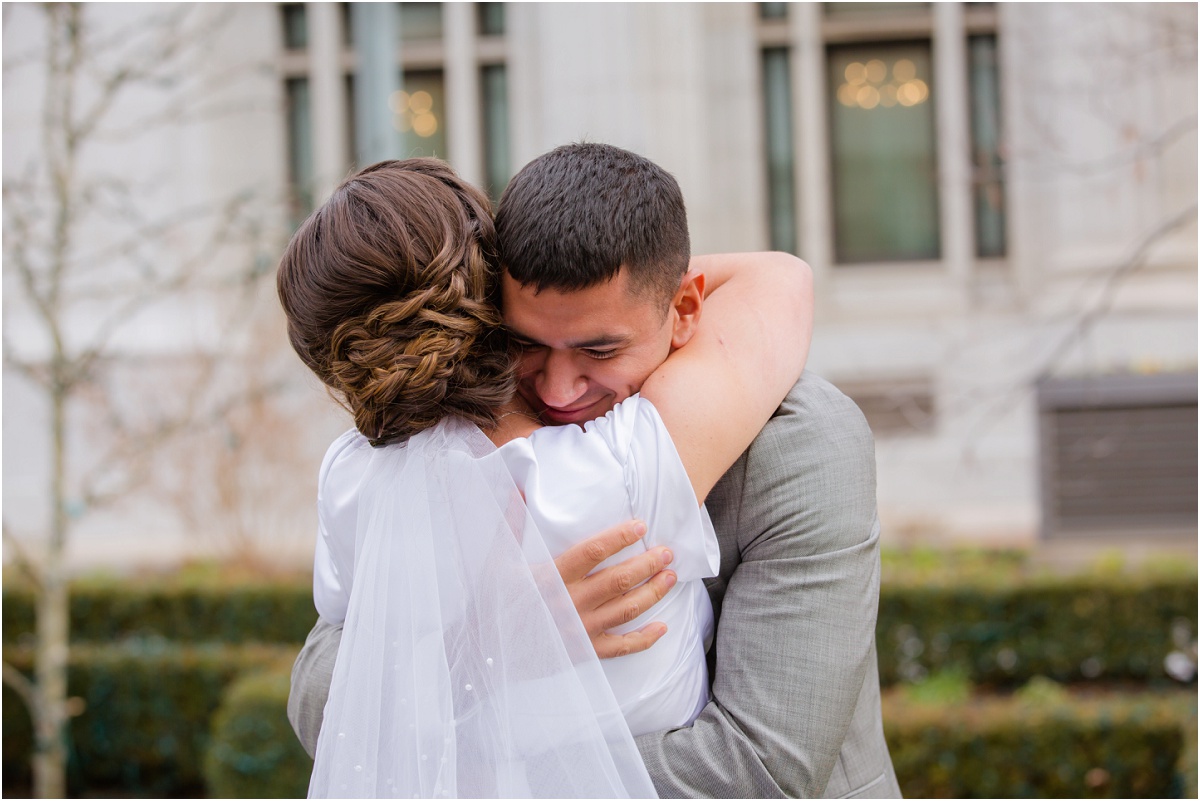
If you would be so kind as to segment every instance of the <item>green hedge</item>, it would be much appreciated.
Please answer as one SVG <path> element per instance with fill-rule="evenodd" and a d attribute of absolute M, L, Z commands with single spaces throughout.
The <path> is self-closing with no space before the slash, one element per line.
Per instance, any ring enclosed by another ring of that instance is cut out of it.
<path fill-rule="evenodd" d="M 84 712 L 72 720 L 69 783 L 73 795 L 100 790 L 136 795 L 183 796 L 204 794 L 202 760 L 210 741 L 210 722 L 231 682 L 250 671 L 272 668 L 286 670 L 297 653 L 297 647 L 195 645 L 183 647 L 160 640 L 140 640 L 109 646 L 76 645 L 71 648 L 68 678 L 69 693 L 85 700 Z M 6 685 L 3 700 L 3 774 L 5 789 L 29 787 L 32 737 L 28 711 Z M 33 656 L 28 649 L 12 647 L 4 649 L 4 660 L 29 674 Z"/>
<path fill-rule="evenodd" d="M 952 707 L 909 702 L 893 693 L 885 699 L 883 711 L 885 733 L 899 782 L 906 797 L 927 798 L 1047 797 L 1060 798 L 1179 798 L 1185 787 L 1180 762 L 1189 714 L 1194 722 L 1195 694 L 1175 693 L 1173 699 L 1149 698 L 1068 699 L 1046 703 L 1009 698 L 977 699 Z"/>
<path fill-rule="evenodd" d="M 885 685 L 917 680 L 927 674 L 952 669 L 966 670 L 973 683 L 1017 687 L 1038 674 L 1064 682 L 1083 680 L 1125 680 L 1168 683 L 1163 659 L 1179 646 L 1178 639 L 1195 642 L 1197 615 L 1197 583 L 1195 575 L 1156 576 L 1086 575 L 1066 579 L 1006 577 L 1000 582 L 966 574 L 973 583 L 885 582 L 881 592 L 877 638 L 881 681 Z M 78 582 L 73 588 L 71 607 L 74 641 L 107 642 L 131 636 L 156 635 L 180 641 L 197 641 L 301 643 L 316 619 L 308 577 L 273 582 L 234 584 L 206 581 L 137 583 L 95 580 Z M 32 627 L 32 597 L 18 586 L 4 586 L 3 629 L 5 642 L 27 641 Z"/>
<path fill-rule="evenodd" d="M 286 706 L 289 689 L 289 671 L 283 669 L 250 675 L 234 683 L 229 689 L 221 706 L 213 720 L 211 743 L 204 765 L 204 772 L 210 796 L 225 798 L 301 798 L 306 796 L 313 763 L 293 733 L 286 718 Z"/>
<path fill-rule="evenodd" d="M 1013 586 L 891 586 L 881 590 L 877 635 L 881 683 L 888 685 L 947 670 L 965 670 L 974 683 L 1001 686 L 1017 686 L 1038 675 L 1064 682 L 1107 680 L 1171 683 L 1163 664 L 1169 653 L 1195 642 L 1197 618 L 1197 582 L 1194 575 L 1174 577 L 1079 576 L 1065 579 L 1037 579 Z"/>
<path fill-rule="evenodd" d="M 1178 771 L 1186 724 L 1194 720 L 1194 695 L 1179 691 L 1167 696 L 1081 700 L 1068 697 L 1050 702 L 1009 697 L 955 704 L 919 704 L 889 693 L 884 705 L 885 731 L 901 788 L 907 797 L 1178 797 L 1184 785 Z M 250 678 L 232 688 L 213 726 L 213 745 L 204 772 L 212 794 L 223 797 L 303 797 L 312 766 L 286 723 L 287 673 L 282 671 Z"/>
<path fill-rule="evenodd" d="M 251 642 L 302 643 L 317 618 L 312 597 L 312 584 L 309 578 L 271 581 L 230 583 L 216 580 L 184 580 L 168 577 L 136 581 L 98 578 L 77 580 L 72 586 L 70 609 L 73 641 L 109 642 L 126 637 L 157 636 L 177 641 L 238 643 Z M 3 591 L 3 638 L 6 643 L 27 641 L 32 634 L 34 617 L 33 596 L 24 585 L 7 581 Z"/>
<path fill-rule="evenodd" d="M 296 797 L 304 795 L 311 766 L 286 722 L 287 676 L 296 647 L 177 646 L 161 641 L 134 641 L 112 646 L 76 646 L 71 650 L 70 691 L 86 700 L 84 713 L 72 721 L 71 794 L 116 794 L 142 796 Z M 885 730 L 902 788 L 909 797 L 1063 796 L 1067 797 L 1178 796 L 1184 787 L 1178 771 L 1184 727 L 1195 727 L 1195 692 L 1185 691 L 1133 698 L 1072 699 L 1062 687 L 1035 682 L 1017 696 L 979 700 L 941 689 L 932 693 L 928 682 L 903 694 L 888 692 L 884 707 Z M 29 721 L 19 701 L 6 688 L 4 702 L 4 781 L 8 796 L 28 788 Z M 8 648 L 5 659 L 27 671 L 31 655 L 24 649 Z M 951 702 L 919 703 L 920 698 L 938 697 Z M 962 678 L 941 684 L 966 685 Z"/>

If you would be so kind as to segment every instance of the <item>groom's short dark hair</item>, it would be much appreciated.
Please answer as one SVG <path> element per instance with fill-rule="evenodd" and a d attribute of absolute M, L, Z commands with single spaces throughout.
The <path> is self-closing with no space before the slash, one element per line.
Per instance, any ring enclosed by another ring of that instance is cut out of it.
<path fill-rule="evenodd" d="M 562 146 L 529 162 L 512 179 L 501 198 L 495 219 L 502 264 L 514 280 L 539 290 L 577 291 L 610 281 L 623 265 L 628 271 L 632 289 L 669 303 L 687 270 L 690 257 L 690 243 L 683 195 L 674 177 L 648 159 L 618 147 L 596 143 L 579 143 Z"/>

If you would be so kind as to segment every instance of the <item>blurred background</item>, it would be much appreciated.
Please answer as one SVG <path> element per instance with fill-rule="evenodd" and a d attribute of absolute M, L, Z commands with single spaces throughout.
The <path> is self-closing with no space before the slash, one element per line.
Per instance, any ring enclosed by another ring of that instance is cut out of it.
<path fill-rule="evenodd" d="M 66 761 L 70 793 L 261 795 L 261 777 L 308 773 L 279 719 L 287 665 L 315 618 L 306 583 L 315 539 L 315 475 L 327 444 L 351 423 L 288 349 L 272 278 L 289 233 L 351 170 L 384 158 L 437 155 L 497 199 L 511 175 L 534 156 L 573 140 L 607 141 L 647 156 L 677 176 L 687 201 L 695 253 L 783 249 L 807 259 L 817 276 L 817 320 L 809 366 L 856 400 L 875 432 L 885 569 L 879 632 L 881 672 L 896 705 L 888 729 L 902 784 L 910 795 L 1195 795 L 1197 460 L 1197 12 L 1195 4 L 859 3 L 489 3 L 5 4 L 3 10 L 3 476 L 6 795 L 30 790 L 33 742 Z M 998 747 L 1014 764 L 1033 709 L 1049 715 L 1050 742 L 1083 754 L 1042 771 L 996 768 Z M 916 757 L 899 749 L 943 725 L 949 709 L 971 710 L 971 733 Z M 1142 721 L 1083 748 L 1096 719 Z M 165 670 L 179 673 L 177 698 L 144 698 Z M 273 794 L 304 793 L 294 778 Z"/>

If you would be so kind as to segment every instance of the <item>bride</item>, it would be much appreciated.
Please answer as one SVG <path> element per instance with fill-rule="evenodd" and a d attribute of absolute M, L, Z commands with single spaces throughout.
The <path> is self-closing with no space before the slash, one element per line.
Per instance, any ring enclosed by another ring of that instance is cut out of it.
<path fill-rule="evenodd" d="M 704 647 L 712 634 L 712 611 L 702 579 L 717 573 L 720 553 L 702 500 L 760 430 L 801 374 L 811 330 L 810 274 L 793 260 L 752 257 L 734 269 L 729 259 L 710 260 L 691 284 L 704 301 L 704 325 L 698 327 L 700 297 L 671 354 L 636 394 L 585 426 L 545 427 L 517 393 L 515 352 L 498 311 L 501 272 L 488 200 L 439 160 L 414 159 L 379 163 L 348 179 L 296 232 L 281 261 L 277 283 L 292 345 L 300 357 L 354 416 L 355 426 L 331 445 L 319 472 L 317 570 L 337 580 L 316 583 L 315 602 L 323 620 L 344 625 L 309 791 L 312 797 L 647 797 L 655 794 L 632 739 L 638 733 L 688 725 L 709 699 Z M 552 559 L 585 535 L 633 516 L 645 522 L 649 535 L 630 549 L 669 545 L 678 582 L 662 601 L 623 630 L 661 620 L 668 631 L 650 651 L 599 662 Z"/>

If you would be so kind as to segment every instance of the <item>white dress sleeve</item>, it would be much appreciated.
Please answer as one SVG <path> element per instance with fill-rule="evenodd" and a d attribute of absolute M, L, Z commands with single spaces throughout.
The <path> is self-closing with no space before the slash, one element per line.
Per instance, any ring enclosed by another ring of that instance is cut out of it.
<path fill-rule="evenodd" d="M 635 517 L 647 523 L 647 536 L 601 563 L 596 570 L 615 565 L 650 548 L 665 544 L 675 556 L 670 566 L 683 582 L 717 575 L 720 561 L 718 542 L 706 510 L 697 501 L 689 479 L 663 421 L 651 402 L 636 394 L 619 404 L 605 416 L 589 422 L 583 428 L 573 425 L 541 428 L 528 438 L 510 441 L 500 449 L 552 553 L 559 553 L 610 526 Z"/>
<path fill-rule="evenodd" d="M 707 510 L 697 501 L 693 487 L 666 427 L 653 404 L 638 394 L 619 404 L 606 416 L 587 425 L 605 440 L 622 466 L 633 515 L 647 523 L 646 548 L 669 545 L 674 556 L 671 566 L 681 581 L 717 576 L 720 566 L 719 545 Z"/>
<path fill-rule="evenodd" d="M 609 526 L 636 517 L 647 522 L 648 536 L 604 561 L 597 569 L 620 563 L 654 546 L 667 545 L 675 556 L 670 566 L 680 579 L 661 601 L 632 621 L 612 629 L 616 634 L 631 631 L 656 621 L 667 624 L 667 633 L 649 650 L 601 663 L 626 721 L 635 735 L 689 724 L 709 700 L 705 650 L 713 631 L 713 613 L 702 578 L 718 574 L 720 549 L 709 517 L 697 499 L 682 463 L 654 404 L 636 395 L 618 405 L 604 417 L 580 427 L 574 425 L 539 429 L 530 438 L 509 442 L 499 450 L 525 499 L 528 511 L 553 556 Z"/>
<path fill-rule="evenodd" d="M 319 475 L 317 496 L 318 534 L 315 551 L 313 581 L 314 601 L 318 614 L 329 623 L 340 624 L 345 619 L 353 583 L 359 494 L 371 459 L 371 448 L 367 440 L 356 429 L 350 429 L 332 443 L 323 460 Z"/>

